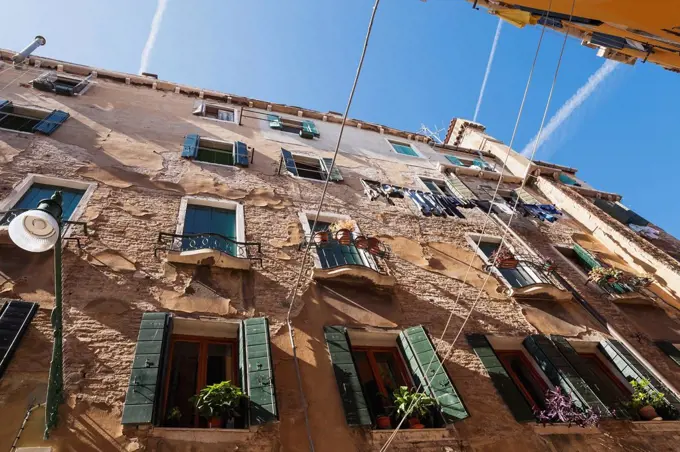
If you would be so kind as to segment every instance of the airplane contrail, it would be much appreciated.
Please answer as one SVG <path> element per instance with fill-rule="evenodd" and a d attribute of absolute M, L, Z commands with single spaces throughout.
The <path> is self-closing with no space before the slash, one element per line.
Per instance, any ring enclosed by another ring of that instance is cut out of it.
<path fill-rule="evenodd" d="M 158 0 L 157 6 L 151 25 L 148 37 L 141 56 L 139 73 L 147 72 L 150 54 L 154 46 L 160 27 L 163 15 L 167 5 L 167 0 Z"/>
<path fill-rule="evenodd" d="M 537 149 L 550 138 L 553 134 L 591 95 L 602 82 L 617 68 L 619 64 L 612 60 L 607 60 L 597 71 L 590 76 L 585 84 L 569 99 L 565 103 L 555 114 L 544 128 L 540 135 L 534 136 L 521 152 L 524 157 L 530 157 L 535 147 Z"/>
<path fill-rule="evenodd" d="M 482 83 L 473 119 L 475 123 L 480 109 L 486 86 L 492 65 L 496 50 L 499 39 L 501 29 L 503 20 L 499 19 L 494 38 L 488 61 L 484 77 Z"/>

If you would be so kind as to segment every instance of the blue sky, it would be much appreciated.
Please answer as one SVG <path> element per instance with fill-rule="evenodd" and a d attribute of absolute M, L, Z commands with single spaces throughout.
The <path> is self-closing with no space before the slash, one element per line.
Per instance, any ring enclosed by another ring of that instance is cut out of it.
<path fill-rule="evenodd" d="M 169 0 L 148 68 L 163 79 L 325 111 L 343 111 L 355 72 L 373 1 L 369 0 L 249 0 Z M 421 123 L 446 127 L 452 117 L 472 118 L 497 21 L 483 10 L 475 11 L 465 0 L 384 0 L 380 5 L 362 75 L 350 116 L 407 130 L 417 130 Z M 639 64 L 634 67 L 620 66 L 538 152 L 537 157 L 579 168 L 579 176 L 597 188 L 622 194 L 624 203 L 651 221 L 680 237 L 680 216 L 675 211 L 675 167 L 680 165 L 675 136 L 680 109 L 680 76 L 650 64 Z M 47 37 L 47 45 L 36 52 L 45 56 L 127 72 L 137 73 L 157 1 L 153 0 L 121 0 L 111 1 L 61 0 L 58 8 L 44 0 L 0 1 L 4 17 L 25 17 L 30 10 L 29 20 L 4 21 L 0 47 L 21 50 L 37 33 Z M 540 31 L 535 26 L 519 30 L 505 23 L 478 119 L 494 137 L 509 142 Z M 547 32 L 514 147 L 520 151 L 538 131 L 563 36 Z M 604 63 L 593 51 L 572 38 L 568 42 L 549 117 Z"/>

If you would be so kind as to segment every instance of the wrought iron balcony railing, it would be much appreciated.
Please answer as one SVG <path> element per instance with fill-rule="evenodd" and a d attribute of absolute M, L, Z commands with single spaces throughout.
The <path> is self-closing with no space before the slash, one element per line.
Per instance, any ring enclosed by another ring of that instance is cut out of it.
<path fill-rule="evenodd" d="M 567 289 L 556 276 L 553 269 L 549 266 L 539 261 L 531 256 L 515 256 L 517 263 L 516 267 L 512 268 L 506 268 L 498 263 L 495 267 L 513 288 L 517 289 L 539 284 L 548 284 L 554 286 L 562 291 L 566 291 Z M 487 267 L 487 272 L 492 266 L 490 263 Z"/>
<path fill-rule="evenodd" d="M 381 242 L 375 243 L 373 247 L 365 247 L 355 239 L 359 238 L 355 236 L 351 239 L 350 244 L 343 244 L 335 239 L 329 239 L 321 242 L 313 240 L 310 242 L 315 249 L 322 269 L 330 269 L 350 266 L 363 267 L 368 268 L 382 275 L 391 275 L 386 262 L 391 256 L 391 250 L 389 246 Z"/>
<path fill-rule="evenodd" d="M 174 252 L 179 252 L 203 250 L 214 250 L 236 258 L 258 261 L 262 267 L 262 255 L 260 242 L 241 242 L 216 233 L 182 234 L 159 232 L 157 243 L 154 249 L 154 254 L 157 258 L 159 251 Z"/>

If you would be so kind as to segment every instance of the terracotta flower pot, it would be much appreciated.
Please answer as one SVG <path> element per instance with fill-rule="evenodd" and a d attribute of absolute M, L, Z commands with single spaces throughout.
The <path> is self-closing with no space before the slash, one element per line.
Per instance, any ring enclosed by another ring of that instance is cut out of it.
<path fill-rule="evenodd" d="M 639 413 L 640 417 L 644 420 L 656 420 L 657 418 L 661 419 L 656 412 L 653 406 L 649 405 L 648 405 L 639 409 Z"/>
<path fill-rule="evenodd" d="M 381 252 L 381 246 L 380 248 L 381 242 L 376 238 L 372 237 L 367 239 L 368 243 L 368 250 L 370 254 L 375 255 L 379 255 Z"/>
<path fill-rule="evenodd" d="M 335 237 L 338 242 L 343 245 L 350 245 L 352 240 L 351 236 L 351 232 L 347 229 L 340 229 L 335 233 Z"/>
<path fill-rule="evenodd" d="M 415 428 L 412 426 L 420 424 L 420 419 L 416 417 L 413 417 L 408 419 L 409 425 L 411 428 Z"/>
<path fill-rule="evenodd" d="M 209 428 L 221 428 L 222 424 L 222 418 L 220 417 L 213 417 L 209 419 L 208 420 L 208 424 Z"/>
<path fill-rule="evenodd" d="M 377 416 L 376 421 L 378 429 L 389 429 L 392 427 L 391 423 L 391 419 L 387 416 Z"/>
<path fill-rule="evenodd" d="M 367 237 L 363 236 L 359 236 L 354 239 L 354 244 L 356 248 L 361 249 L 368 249 L 369 245 L 369 240 Z"/>
<path fill-rule="evenodd" d="M 314 234 L 313 239 L 316 244 L 320 244 L 324 243 L 328 241 L 329 236 L 328 232 L 324 231 L 319 231 Z"/>
<path fill-rule="evenodd" d="M 614 277 L 608 277 L 606 281 L 611 284 L 612 283 L 614 283 L 618 280 Z"/>
<path fill-rule="evenodd" d="M 498 262 L 498 266 L 499 268 L 510 269 L 516 268 L 518 264 L 518 260 L 513 258 L 507 258 Z"/>
<path fill-rule="evenodd" d="M 418 423 L 410 426 L 411 429 L 423 429 L 425 428 L 424 424 Z"/>

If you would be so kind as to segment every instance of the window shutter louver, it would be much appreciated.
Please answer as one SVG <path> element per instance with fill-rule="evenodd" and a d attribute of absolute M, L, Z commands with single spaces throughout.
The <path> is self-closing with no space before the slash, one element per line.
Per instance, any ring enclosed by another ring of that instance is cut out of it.
<path fill-rule="evenodd" d="M 458 158 L 455 156 L 450 155 L 446 155 L 447 160 L 451 163 L 457 166 L 465 166 L 463 162 Z"/>
<path fill-rule="evenodd" d="M 611 414 L 610 409 L 614 407 L 617 418 L 628 419 L 626 408 L 620 403 L 619 396 L 616 392 L 611 390 L 612 382 L 603 380 L 600 375 L 592 371 L 589 366 L 573 347 L 565 337 L 552 334 L 551 339 L 557 348 L 577 372 L 591 388 L 596 389 L 598 397 L 605 406 L 607 410 L 603 411 L 599 408 L 602 415 Z"/>
<path fill-rule="evenodd" d="M 193 115 L 197 115 L 204 116 L 205 114 L 205 102 L 201 100 L 195 100 L 192 112 Z"/>
<path fill-rule="evenodd" d="M 436 354 L 434 347 L 424 328 L 419 325 L 405 330 L 400 333 L 397 341 L 401 347 L 407 364 L 416 382 L 416 386 L 421 384 L 424 391 L 437 400 L 442 413 L 448 422 L 467 418 L 469 415 L 460 398 L 444 367 Z"/>
<path fill-rule="evenodd" d="M 573 247 L 574 252 L 578 255 L 578 257 L 582 259 L 591 269 L 594 268 L 600 267 L 601 265 L 597 259 L 593 256 L 586 250 L 578 244 L 574 244 Z"/>
<path fill-rule="evenodd" d="M 122 424 L 147 424 L 155 422 L 160 405 L 161 386 L 165 357 L 168 346 L 171 323 L 171 317 L 168 313 L 154 312 L 148 312 L 143 314 L 134 358 L 130 375 L 130 379 L 122 417 Z"/>
<path fill-rule="evenodd" d="M 523 188 L 518 188 L 514 190 L 514 195 L 520 202 L 524 204 L 537 205 L 542 204 L 538 200 L 525 189 Z"/>
<path fill-rule="evenodd" d="M 249 159 L 247 145 L 244 143 L 236 140 L 235 145 L 235 160 L 237 164 L 241 166 L 248 167 L 249 165 Z"/>
<path fill-rule="evenodd" d="M 291 152 L 286 150 L 282 148 L 281 151 L 282 155 L 287 171 L 293 175 L 298 177 L 298 173 L 295 161 L 293 157 Z"/>
<path fill-rule="evenodd" d="M 350 343 L 344 326 L 325 326 L 324 334 L 328 349 L 343 407 L 348 425 L 371 425 L 372 421 L 351 351 Z"/>
<path fill-rule="evenodd" d="M 319 133 L 317 130 L 313 121 L 305 120 L 302 123 L 302 128 L 300 131 L 300 136 L 304 138 L 310 138 L 319 137 Z"/>
<path fill-rule="evenodd" d="M 0 310 L 0 378 L 1 378 L 19 344 L 38 308 L 38 304 L 34 303 L 16 300 L 12 300 L 5 303 Z"/>
<path fill-rule="evenodd" d="M 666 341 L 658 341 L 654 343 L 670 358 L 678 365 L 680 366 L 680 350 L 674 346 L 672 342 Z"/>
<path fill-rule="evenodd" d="M 12 102 L 4 99 L 0 99 L 0 111 L 11 106 L 12 106 Z"/>
<path fill-rule="evenodd" d="M 570 363 L 560 352 L 553 342 L 545 336 L 541 335 L 530 335 L 523 342 L 524 346 L 534 358 L 550 381 L 556 386 L 560 387 L 565 393 L 569 395 L 578 407 L 584 409 L 589 407 L 598 409 L 602 413 L 608 413 L 608 409 L 600 400 L 584 380 L 575 370 Z"/>
<path fill-rule="evenodd" d="M 193 158 L 197 157 L 200 138 L 198 134 L 190 134 L 185 137 L 181 157 L 188 158 Z"/>
<path fill-rule="evenodd" d="M 268 122 L 269 120 L 269 124 L 270 128 L 280 130 L 284 129 L 280 118 L 278 115 L 268 114 L 267 117 Z"/>
<path fill-rule="evenodd" d="M 639 381 L 643 379 L 649 380 L 651 389 L 659 391 L 665 394 L 666 400 L 677 409 L 680 409 L 680 399 L 672 392 L 653 374 L 621 343 L 615 340 L 602 340 L 598 346 L 600 350 L 604 353 L 628 381 L 634 380 Z"/>
<path fill-rule="evenodd" d="M 330 179 L 332 181 L 342 181 L 343 179 L 342 175 L 339 168 L 336 163 L 331 172 Z M 330 168 L 331 168 L 333 160 L 332 158 L 321 158 L 320 161 L 322 167 L 324 171 L 328 174 Z"/>
<path fill-rule="evenodd" d="M 272 360 L 268 320 L 264 317 L 245 319 L 242 324 L 245 355 L 247 391 L 249 397 L 250 425 L 257 425 L 276 420 L 278 416 Z"/>
<path fill-rule="evenodd" d="M 445 181 L 449 188 L 460 201 L 466 203 L 472 200 L 476 199 L 476 197 L 472 191 L 453 173 L 448 173 L 448 177 Z"/>
<path fill-rule="evenodd" d="M 74 93 L 74 87 L 56 82 L 54 85 L 54 90 L 55 94 L 62 95 L 72 96 Z"/>
<path fill-rule="evenodd" d="M 46 135 L 50 135 L 58 129 L 62 123 L 63 123 L 70 117 L 69 113 L 59 110 L 53 110 L 50 114 L 33 127 L 33 132 L 38 132 L 42 133 Z"/>
<path fill-rule="evenodd" d="M 536 419 L 530 406 L 512 379 L 509 375 L 484 335 L 480 334 L 472 334 L 467 336 L 467 341 L 486 369 L 495 388 L 517 421 L 534 421 Z"/>

